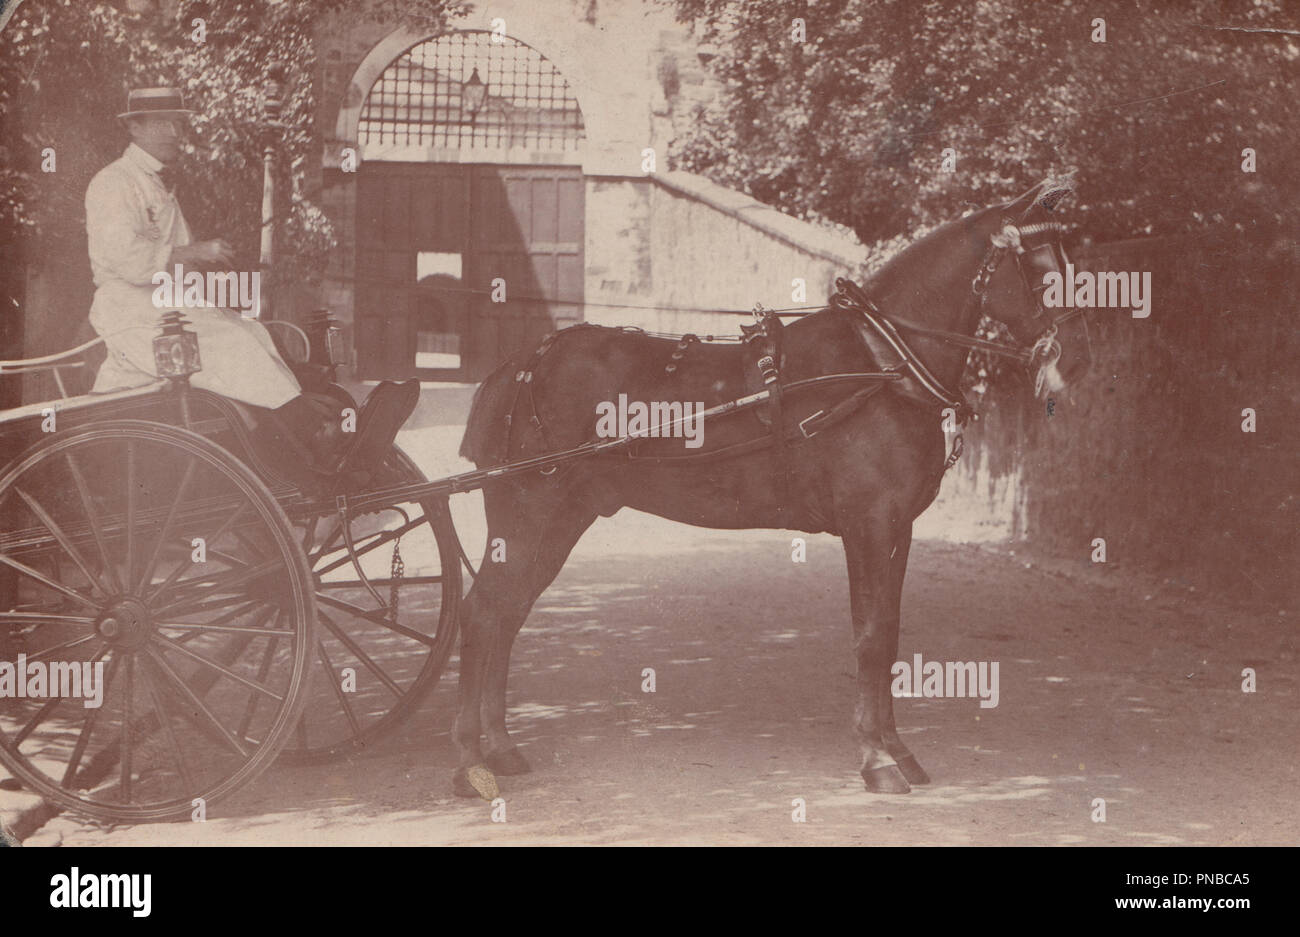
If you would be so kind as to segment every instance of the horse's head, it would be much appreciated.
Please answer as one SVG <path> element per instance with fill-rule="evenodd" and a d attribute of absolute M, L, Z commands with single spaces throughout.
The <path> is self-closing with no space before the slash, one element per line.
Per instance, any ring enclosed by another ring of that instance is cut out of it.
<path fill-rule="evenodd" d="M 988 315 L 1003 322 L 1017 339 L 1031 347 L 1030 369 L 1039 395 L 1060 390 L 1086 372 L 1091 360 L 1090 343 L 1084 311 L 1078 308 L 1063 310 L 1047 309 L 1043 304 L 1044 274 L 1055 272 L 1064 276 L 1067 259 L 1061 243 L 1063 227 L 1054 217 L 1053 208 L 1073 190 L 1069 179 L 1044 181 L 1016 200 L 986 211 L 990 252 L 973 285 Z"/>

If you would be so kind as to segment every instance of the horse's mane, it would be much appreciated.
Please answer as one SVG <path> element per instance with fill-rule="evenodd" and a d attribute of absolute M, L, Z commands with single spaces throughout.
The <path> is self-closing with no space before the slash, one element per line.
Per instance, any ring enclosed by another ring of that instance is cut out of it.
<path fill-rule="evenodd" d="M 1071 176 L 1047 178 L 1012 200 L 984 208 L 942 224 L 899 251 L 868 279 L 869 290 L 874 296 L 899 295 L 908 305 L 941 299 L 945 284 L 944 278 L 933 276 L 934 269 L 953 270 L 955 265 L 963 270 L 963 277 L 973 274 L 972 264 L 978 263 L 988 245 L 988 238 L 1005 215 L 1017 218 L 1037 205 L 1049 211 L 1074 188 Z M 954 257 L 955 246 L 965 243 L 966 251 Z"/>

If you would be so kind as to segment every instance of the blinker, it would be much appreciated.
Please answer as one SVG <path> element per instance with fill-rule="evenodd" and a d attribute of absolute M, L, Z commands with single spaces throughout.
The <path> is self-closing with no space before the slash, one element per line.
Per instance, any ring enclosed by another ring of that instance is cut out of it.
<path fill-rule="evenodd" d="M 1054 272 L 1063 275 L 1068 259 L 1059 238 L 1052 238 L 1046 242 L 1033 247 L 1027 247 L 1016 255 L 1017 265 L 1025 287 L 1035 299 L 1035 316 L 1041 315 L 1045 309 L 1041 298 L 1047 287 L 1044 278 L 1045 274 Z"/>

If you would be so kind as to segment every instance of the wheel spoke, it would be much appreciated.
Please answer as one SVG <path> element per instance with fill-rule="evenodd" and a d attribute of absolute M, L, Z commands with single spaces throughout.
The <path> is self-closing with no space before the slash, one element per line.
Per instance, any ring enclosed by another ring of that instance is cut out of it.
<path fill-rule="evenodd" d="M 180 604 L 160 611 L 165 611 L 169 615 L 190 615 L 214 609 L 228 608 L 239 603 L 247 603 L 249 599 L 248 595 L 236 594 L 207 600 L 199 599 L 192 600 L 185 604 Z M 179 626 L 184 623 L 174 623 Z"/>
<path fill-rule="evenodd" d="M 48 613 L 9 611 L 0 613 L 0 624 L 43 624 L 52 623 L 75 624 L 94 624 L 95 618 L 80 616 L 71 616 Z"/>
<path fill-rule="evenodd" d="M 45 703 L 21 729 L 14 738 L 13 744 L 16 749 L 31 733 L 44 719 L 55 708 L 64 701 L 63 697 L 55 696 Z"/>
<path fill-rule="evenodd" d="M 412 586 L 419 585 L 440 584 L 444 581 L 444 577 L 440 576 L 404 576 L 399 579 L 386 578 L 373 578 L 368 580 L 372 586 L 408 585 Z M 335 580 L 317 584 L 316 589 L 321 590 L 327 589 L 336 590 L 363 589 L 365 584 L 359 580 L 354 579 L 350 580 Z"/>
<path fill-rule="evenodd" d="M 131 722 L 134 685 L 135 655 L 127 657 L 125 680 L 125 688 L 121 740 L 121 764 L 120 783 L 123 800 L 127 803 L 131 803 L 132 769 L 132 761 Z"/>
<path fill-rule="evenodd" d="M 166 746 L 186 791 L 192 791 L 194 787 L 193 781 L 186 767 L 176 735 L 167 716 L 157 685 L 149 674 L 147 667 L 142 667 L 140 674 L 147 688 L 147 692 L 156 717 L 166 736 Z"/>
<path fill-rule="evenodd" d="M 200 596 L 174 602 L 157 610 L 156 615 L 182 614 L 212 607 L 222 607 L 208 604 L 207 596 L 229 591 L 248 582 L 262 577 L 285 565 L 283 557 L 277 557 L 260 564 L 211 580 L 211 585 L 203 590 Z M 179 585 L 183 585 L 187 582 L 208 582 L 206 578 L 180 581 Z M 229 601 L 244 601 L 248 596 L 235 596 Z M 231 604 L 228 600 L 225 605 Z"/>
<path fill-rule="evenodd" d="M 271 638 L 268 642 L 257 672 L 257 681 L 265 682 L 274 658 L 274 654 L 279 642 L 279 636 Z M 243 720 L 239 726 L 238 737 L 246 738 L 259 702 L 261 698 L 255 694 L 250 694 Z M 275 621 L 278 626 L 282 618 L 282 613 L 278 608 L 275 612 Z"/>
<path fill-rule="evenodd" d="M 179 622 L 158 623 L 157 628 L 191 629 L 196 632 L 218 632 L 234 634 L 265 635 L 276 637 L 281 637 L 294 634 L 292 630 L 238 626 L 233 626 Z"/>
<path fill-rule="evenodd" d="M 41 522 L 50 532 L 63 550 L 76 564 L 91 585 L 105 595 L 111 594 L 99 576 L 90 569 L 89 565 L 75 545 L 59 525 L 37 501 L 20 488 L 13 489 Z"/>
<path fill-rule="evenodd" d="M 153 648 L 146 645 L 144 649 L 153 663 L 158 666 L 162 673 L 208 723 L 233 750 L 243 758 L 248 758 L 250 753 L 217 718 L 162 657 Z M 183 707 L 182 713 L 188 714 Z"/>
<path fill-rule="evenodd" d="M 159 535 L 153 551 L 143 570 L 136 592 L 140 595 L 150 583 L 163 547 L 170 536 L 177 514 L 191 483 L 197 463 L 192 456 L 187 465 Z"/>
<path fill-rule="evenodd" d="M 401 687 L 341 628 L 322 612 L 318 612 L 319 618 L 335 636 L 385 684 L 392 693 L 400 699 L 403 694 Z"/>
<path fill-rule="evenodd" d="M 58 652 L 72 648 L 96 639 L 97 634 L 93 633 L 85 635 L 37 652 L 27 655 L 28 662 L 39 660 Z"/>
<path fill-rule="evenodd" d="M 323 552 L 320 558 L 337 553 L 341 555 L 318 569 L 313 562 L 313 572 L 318 576 L 324 575 L 352 562 L 352 557 L 345 544 L 341 544 L 337 548 Z M 369 536 L 369 540 L 362 544 L 354 544 L 354 552 L 358 557 L 363 556 L 384 544 L 398 538 L 400 534 L 387 531 L 379 531 Z"/>
<path fill-rule="evenodd" d="M 233 609 L 202 624 L 214 626 L 225 625 L 239 617 L 252 611 L 265 604 L 255 599 L 249 601 L 244 605 Z M 271 613 L 267 612 L 261 615 L 255 627 L 259 627 Z M 186 627 L 186 623 L 177 623 L 176 627 Z M 159 623 L 156 627 L 162 627 Z"/>
<path fill-rule="evenodd" d="M 338 678 L 338 674 L 334 671 L 332 663 L 322 640 L 317 641 L 318 658 L 329 676 L 330 683 L 350 725 L 354 735 L 360 734 L 361 729 L 346 695 L 343 691 Z M 305 744 L 305 728 L 304 730 L 304 746 Z M 306 719 L 300 720 L 305 723 Z"/>
<path fill-rule="evenodd" d="M 418 520 L 405 522 L 400 528 L 378 531 L 371 535 L 372 539 L 361 545 L 354 545 L 356 556 L 362 556 L 385 544 L 397 539 L 424 523 L 427 516 L 423 514 Z M 337 551 L 325 550 L 311 558 L 314 574 L 319 577 L 351 562 L 351 557 L 346 551 L 346 545 L 339 545 L 338 551 L 344 551 L 344 555 L 320 568 L 315 568 L 316 562 L 328 553 Z"/>
<path fill-rule="evenodd" d="M 82 604 L 98 611 L 99 605 L 88 597 L 49 578 L 28 566 L 4 554 L 0 554 L 0 562 L 10 567 L 47 587 L 63 594 Z"/>
<path fill-rule="evenodd" d="M 103 707 L 88 709 L 60 786 L 67 787 L 72 783 Z M 104 681 L 106 685 L 110 683 L 116 671 L 119 658 L 114 654 Z M 106 643 L 91 661 L 99 661 L 109 649 Z M 89 783 L 94 784 L 95 780 L 90 778 Z"/>
<path fill-rule="evenodd" d="M 186 643 L 203 636 L 205 630 L 221 630 L 215 628 L 195 629 L 191 623 L 156 623 L 155 627 L 161 628 L 166 627 L 188 629 L 182 635 L 170 638 L 178 643 Z M 241 607 L 232 610 L 208 622 L 202 623 L 206 626 L 218 626 L 222 625 L 252 611 L 262 604 L 256 601 L 252 601 Z M 271 612 L 265 612 L 254 627 L 263 623 Z M 231 626 L 238 627 L 239 632 L 248 633 L 250 629 L 246 627 Z M 227 628 L 224 633 L 230 633 L 231 629 Z"/>
<path fill-rule="evenodd" d="M 253 690 L 279 702 L 285 701 L 283 696 L 256 682 L 244 677 L 172 640 L 160 634 L 155 634 L 153 639 L 189 658 Z"/>
<path fill-rule="evenodd" d="M 184 579 L 174 580 L 167 590 L 173 594 L 169 600 L 173 603 L 191 600 L 196 596 L 212 590 L 212 585 L 225 577 L 245 573 L 252 567 L 246 562 L 225 552 L 211 548 L 206 551 L 209 560 L 220 560 L 226 564 L 226 568 L 212 571 Z M 188 569 L 193 564 L 185 564 Z"/>
<path fill-rule="evenodd" d="M 80 499 L 86 520 L 91 530 L 97 546 L 106 576 L 114 590 L 121 587 L 113 565 L 109 560 L 109 555 L 88 488 L 78 464 L 71 451 L 66 451 L 64 455 Z"/>
<path fill-rule="evenodd" d="M 386 609 L 368 610 L 328 595 L 318 592 L 317 596 L 318 602 L 332 606 L 341 610 L 350 612 L 357 617 L 384 626 L 390 630 L 430 647 L 436 644 L 435 637 L 423 634 L 386 618 Z"/>
<path fill-rule="evenodd" d="M 192 566 L 192 562 L 182 561 L 145 599 L 146 603 L 151 603 L 172 587 L 183 572 Z M 228 516 L 215 533 L 206 538 L 207 542 L 216 544 L 229 528 L 248 507 L 248 502 L 243 502 L 234 513 Z"/>
<path fill-rule="evenodd" d="M 135 540 L 136 503 L 135 462 L 135 441 L 129 438 L 126 443 L 126 556 L 126 564 L 124 582 L 128 584 L 133 580 Z"/>

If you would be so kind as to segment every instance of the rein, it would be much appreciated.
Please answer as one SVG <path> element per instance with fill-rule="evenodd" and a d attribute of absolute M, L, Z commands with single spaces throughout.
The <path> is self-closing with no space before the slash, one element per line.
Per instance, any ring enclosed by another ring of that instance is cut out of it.
<path fill-rule="evenodd" d="M 1082 309 L 1073 309 L 1053 319 L 1031 345 L 1021 347 L 978 338 L 949 330 L 924 325 L 901 317 L 886 315 L 859 285 L 845 278 L 836 278 L 837 291 L 829 303 L 832 307 L 855 312 L 903 358 L 902 364 L 926 391 L 945 405 L 961 411 L 967 407 L 962 397 L 950 391 L 928 370 L 919 356 L 899 333 L 899 329 L 919 335 L 932 337 L 951 345 L 1005 357 L 1029 366 L 1041 357 L 1044 361 L 1035 379 L 1035 392 L 1039 391 L 1045 378 L 1044 370 L 1060 358 L 1061 348 L 1055 338 L 1060 324 L 1082 313 Z M 990 236 L 991 243 L 972 282 L 968 301 L 982 304 L 987 285 L 1007 254 L 1014 254 L 1018 260 L 1025 252 L 1022 239 L 1049 232 L 1058 236 L 1065 230 L 1060 223 L 1051 221 L 1019 226 L 1008 221 L 999 232 Z M 1039 317 L 1044 311 L 1040 303 L 1036 303 Z M 1026 287 L 1033 290 L 1026 277 Z"/>

